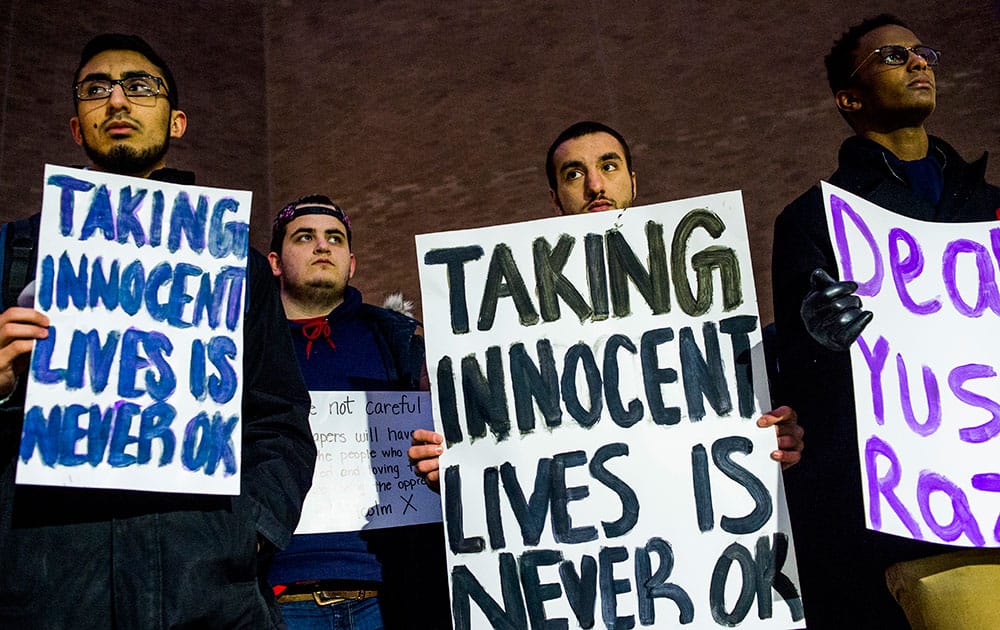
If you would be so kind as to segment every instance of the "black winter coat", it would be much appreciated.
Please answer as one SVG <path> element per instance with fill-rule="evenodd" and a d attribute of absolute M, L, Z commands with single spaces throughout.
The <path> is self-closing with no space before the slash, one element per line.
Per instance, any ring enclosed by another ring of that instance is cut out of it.
<path fill-rule="evenodd" d="M 826 350 L 813 340 L 806 331 L 799 312 L 813 270 L 820 267 L 836 278 L 839 274 L 828 234 L 820 189 L 815 186 L 784 209 L 776 221 L 772 266 L 779 374 L 773 398 L 796 409 L 804 429 L 806 447 L 801 464 L 787 471 L 785 477 L 807 621 L 810 628 L 904 628 L 909 627 L 885 586 L 884 571 L 889 564 L 953 549 L 904 539 L 866 530 L 863 509 L 850 355 Z M 944 189 L 937 207 L 911 192 L 909 186 L 891 171 L 881 146 L 860 136 L 847 139 L 840 149 L 839 168 L 829 182 L 901 215 L 926 221 L 963 222 L 995 220 L 1000 209 L 1000 189 L 984 182 L 986 156 L 969 165 L 944 141 L 931 137 L 930 151 L 944 166 Z"/>

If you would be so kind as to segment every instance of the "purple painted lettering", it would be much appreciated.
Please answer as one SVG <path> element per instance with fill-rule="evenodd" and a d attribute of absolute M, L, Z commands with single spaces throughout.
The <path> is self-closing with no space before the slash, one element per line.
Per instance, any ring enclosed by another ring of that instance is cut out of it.
<path fill-rule="evenodd" d="M 884 267 L 881 254 L 874 237 L 863 218 L 852 209 L 846 202 L 835 195 L 831 195 L 830 200 L 831 215 L 835 237 L 835 244 L 843 270 L 843 280 L 855 280 L 859 286 L 857 296 L 875 296 L 880 292 L 884 273 Z M 860 281 L 854 275 L 851 252 L 846 233 L 844 217 L 845 214 L 851 219 L 858 231 L 868 244 L 873 258 L 874 269 L 872 277 L 865 281 Z"/>

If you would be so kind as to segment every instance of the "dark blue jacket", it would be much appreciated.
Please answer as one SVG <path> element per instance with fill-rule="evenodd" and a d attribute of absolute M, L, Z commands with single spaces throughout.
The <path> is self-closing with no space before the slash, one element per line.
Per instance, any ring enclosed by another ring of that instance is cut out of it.
<path fill-rule="evenodd" d="M 340 582 L 345 588 L 363 583 L 377 584 L 383 620 L 388 628 L 439 629 L 450 627 L 443 531 L 440 523 L 374 530 L 295 536 L 288 548 L 277 555 L 269 577 L 273 585 L 318 580 Z M 427 388 L 423 382 L 425 355 L 423 338 L 416 333 L 419 322 L 394 311 L 363 303 L 361 293 L 353 287 L 347 287 L 344 301 L 324 319 L 313 320 L 308 324 L 289 320 L 293 343 L 309 391 L 350 391 L 417 390 Z"/>

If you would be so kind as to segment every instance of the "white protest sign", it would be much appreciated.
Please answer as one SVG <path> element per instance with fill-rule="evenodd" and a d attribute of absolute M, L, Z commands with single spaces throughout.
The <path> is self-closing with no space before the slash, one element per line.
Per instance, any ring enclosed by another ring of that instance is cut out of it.
<path fill-rule="evenodd" d="M 407 451 L 414 428 L 433 429 L 432 408 L 429 392 L 313 391 L 310 422 L 318 453 L 312 486 L 305 500 L 296 534 L 354 531 L 441 522 L 440 498 L 410 466 Z"/>
<path fill-rule="evenodd" d="M 602 622 L 608 626 L 789 628 L 804 623 L 778 466 L 768 455 L 777 446 L 774 430 L 756 428 L 755 420 L 768 399 L 756 302 L 741 195 L 734 192 L 639 208 L 487 228 L 417 236 L 417 244 L 435 421 L 449 445 L 440 463 L 455 630 L 490 627 L 591 627 Z"/>
<path fill-rule="evenodd" d="M 842 278 L 857 281 L 864 309 L 873 311 L 874 318 L 851 349 L 862 481 L 868 528 L 919 540 L 965 546 L 1000 546 L 1000 382 L 995 371 L 1000 351 L 1000 291 L 996 285 L 1000 253 L 1000 226 L 996 223 L 930 223 L 899 216 L 825 182 L 822 186 L 831 236 Z"/>
<path fill-rule="evenodd" d="M 240 487 L 243 324 L 250 193 L 168 183 L 46 165 L 34 307 L 50 318 L 49 338 L 36 342 L 31 361 L 17 476 L 17 483 L 211 494 L 238 494 Z"/>

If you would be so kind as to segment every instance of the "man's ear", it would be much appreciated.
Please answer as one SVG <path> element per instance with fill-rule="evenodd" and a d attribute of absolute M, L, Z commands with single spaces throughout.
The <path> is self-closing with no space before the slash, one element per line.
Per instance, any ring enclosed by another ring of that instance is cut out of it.
<path fill-rule="evenodd" d="M 273 276 L 277 277 L 281 277 L 281 266 L 280 259 L 279 255 L 275 252 L 269 252 L 267 257 Z"/>
<path fill-rule="evenodd" d="M 83 142 L 82 134 L 80 128 L 80 122 L 78 116 L 73 116 L 70 120 L 70 125 L 72 136 L 76 144 L 82 146 Z"/>
<path fill-rule="evenodd" d="M 356 265 L 356 258 L 353 252 L 351 253 L 350 264 L 349 275 L 348 280 L 352 279 L 355 273 Z"/>
<path fill-rule="evenodd" d="M 859 111 L 862 107 L 862 102 L 859 92 L 854 88 L 846 88 L 835 93 L 835 102 L 838 109 L 845 114 L 853 114 Z"/>
<path fill-rule="evenodd" d="M 632 204 L 634 205 L 635 200 L 637 196 L 637 179 L 636 174 L 633 170 L 631 173 L 632 187 Z"/>
<path fill-rule="evenodd" d="M 550 198 L 553 206 L 557 213 L 561 214 L 565 214 L 559 201 L 558 196 L 555 190 L 549 188 Z"/>
<path fill-rule="evenodd" d="M 180 110 L 171 110 L 170 131 L 170 138 L 181 138 L 186 131 L 187 123 L 186 114 Z"/>

